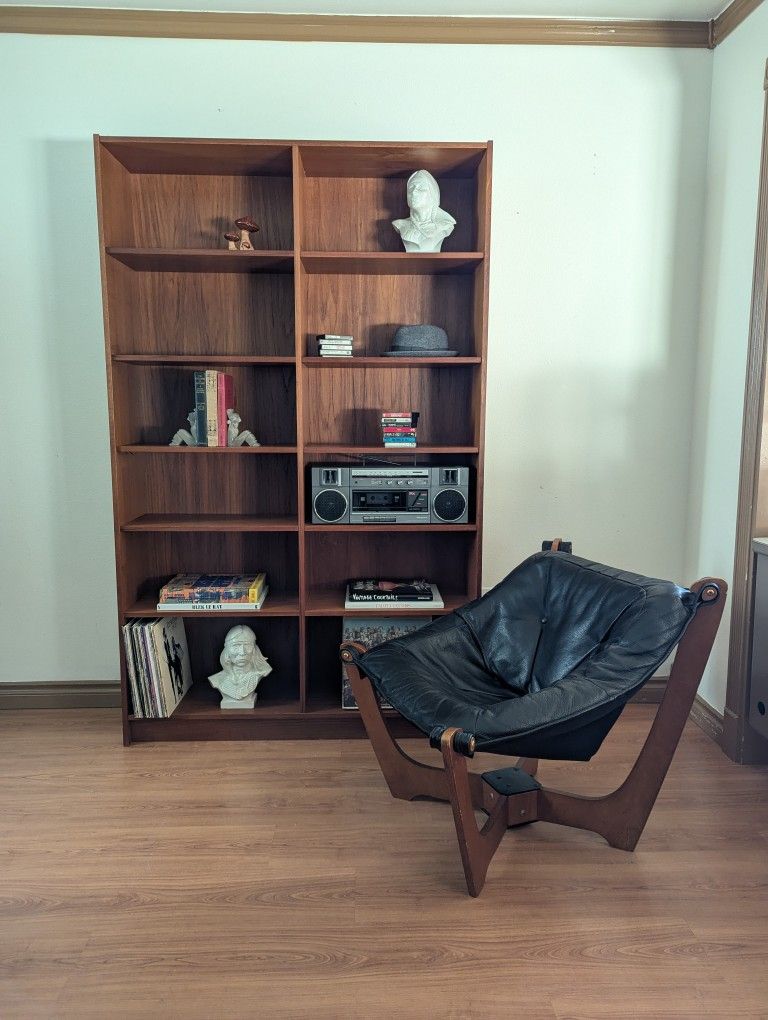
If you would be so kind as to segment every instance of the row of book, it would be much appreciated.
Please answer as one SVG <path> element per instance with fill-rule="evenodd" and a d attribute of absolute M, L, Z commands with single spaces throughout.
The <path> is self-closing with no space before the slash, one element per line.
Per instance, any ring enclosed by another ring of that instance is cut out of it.
<path fill-rule="evenodd" d="M 266 573 L 262 572 L 255 575 L 209 574 L 177 574 L 160 589 L 157 611 L 186 610 L 197 610 L 231 612 L 236 611 L 257 611 L 262 608 L 269 590 Z"/>
<path fill-rule="evenodd" d="M 175 616 L 149 619 L 135 619 L 122 627 L 127 670 L 134 715 L 138 718 L 168 718 L 191 686 L 192 674 L 183 619 Z"/>
<path fill-rule="evenodd" d="M 318 355 L 321 357 L 352 357 L 353 335 L 333 334 L 324 333 L 316 335 L 318 347 Z"/>
<path fill-rule="evenodd" d="M 383 411 L 381 415 L 381 423 L 384 447 L 399 448 L 417 447 L 416 433 L 419 417 L 419 411 Z"/>
<path fill-rule="evenodd" d="M 200 370 L 194 372 L 194 388 L 196 423 L 195 436 L 197 446 L 220 447 L 228 445 L 228 422 L 227 411 L 234 407 L 234 393 L 233 378 L 231 374 L 214 370 Z"/>

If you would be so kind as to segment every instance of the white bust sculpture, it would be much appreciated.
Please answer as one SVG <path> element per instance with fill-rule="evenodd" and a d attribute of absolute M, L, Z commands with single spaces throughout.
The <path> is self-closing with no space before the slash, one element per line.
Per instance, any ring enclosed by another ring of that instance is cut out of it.
<path fill-rule="evenodd" d="M 253 708 L 257 697 L 256 689 L 261 679 L 273 670 L 257 645 L 256 637 L 252 629 L 244 625 L 237 625 L 228 631 L 220 657 L 222 671 L 208 677 L 210 684 L 223 694 L 220 708 Z"/>
<path fill-rule="evenodd" d="M 413 173 L 407 181 L 407 201 L 410 211 L 410 217 L 392 221 L 392 226 L 400 236 L 407 252 L 440 252 L 443 240 L 453 232 L 456 221 L 450 214 L 440 208 L 440 192 L 438 183 L 429 171 L 421 169 Z"/>

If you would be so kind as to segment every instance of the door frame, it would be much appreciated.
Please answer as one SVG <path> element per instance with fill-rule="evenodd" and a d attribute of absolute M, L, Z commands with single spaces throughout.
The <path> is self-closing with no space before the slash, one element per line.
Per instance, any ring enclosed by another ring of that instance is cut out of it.
<path fill-rule="evenodd" d="M 763 418 L 768 350 L 768 64 L 767 60 L 763 84 L 765 94 L 761 161 L 753 280 L 745 390 L 732 594 L 727 687 L 722 744 L 724 752 L 734 761 L 746 763 L 768 762 L 768 743 L 748 723 L 754 587 L 754 555 L 752 545 L 756 522 L 761 450 L 764 441 L 768 444 L 768 435 L 763 436 Z"/>

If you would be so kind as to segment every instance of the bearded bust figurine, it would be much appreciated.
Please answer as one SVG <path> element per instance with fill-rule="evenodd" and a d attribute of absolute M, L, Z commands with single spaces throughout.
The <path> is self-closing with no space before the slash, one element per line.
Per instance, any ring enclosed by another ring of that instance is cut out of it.
<path fill-rule="evenodd" d="M 222 693 L 221 709 L 253 708 L 257 698 L 256 689 L 261 679 L 273 670 L 258 647 L 255 634 L 247 625 L 237 625 L 228 631 L 220 657 L 221 671 L 208 678 L 211 685 Z"/>
<path fill-rule="evenodd" d="M 408 178 L 406 192 L 410 213 L 410 217 L 392 221 L 392 226 L 402 239 L 406 252 L 440 252 L 443 240 L 453 232 L 456 221 L 450 214 L 440 208 L 440 192 L 438 183 L 429 171 L 423 169 L 415 172 Z"/>

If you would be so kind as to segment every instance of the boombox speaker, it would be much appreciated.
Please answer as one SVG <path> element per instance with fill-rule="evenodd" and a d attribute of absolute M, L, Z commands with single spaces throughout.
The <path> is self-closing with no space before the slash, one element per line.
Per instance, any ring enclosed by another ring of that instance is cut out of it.
<path fill-rule="evenodd" d="M 431 472 L 430 499 L 430 516 L 432 523 L 445 523 L 456 524 L 468 522 L 469 502 L 469 469 L 465 467 L 432 467 Z"/>
<path fill-rule="evenodd" d="M 349 523 L 350 517 L 349 492 L 349 467 L 317 467 L 312 469 L 312 519 L 314 523 Z"/>

